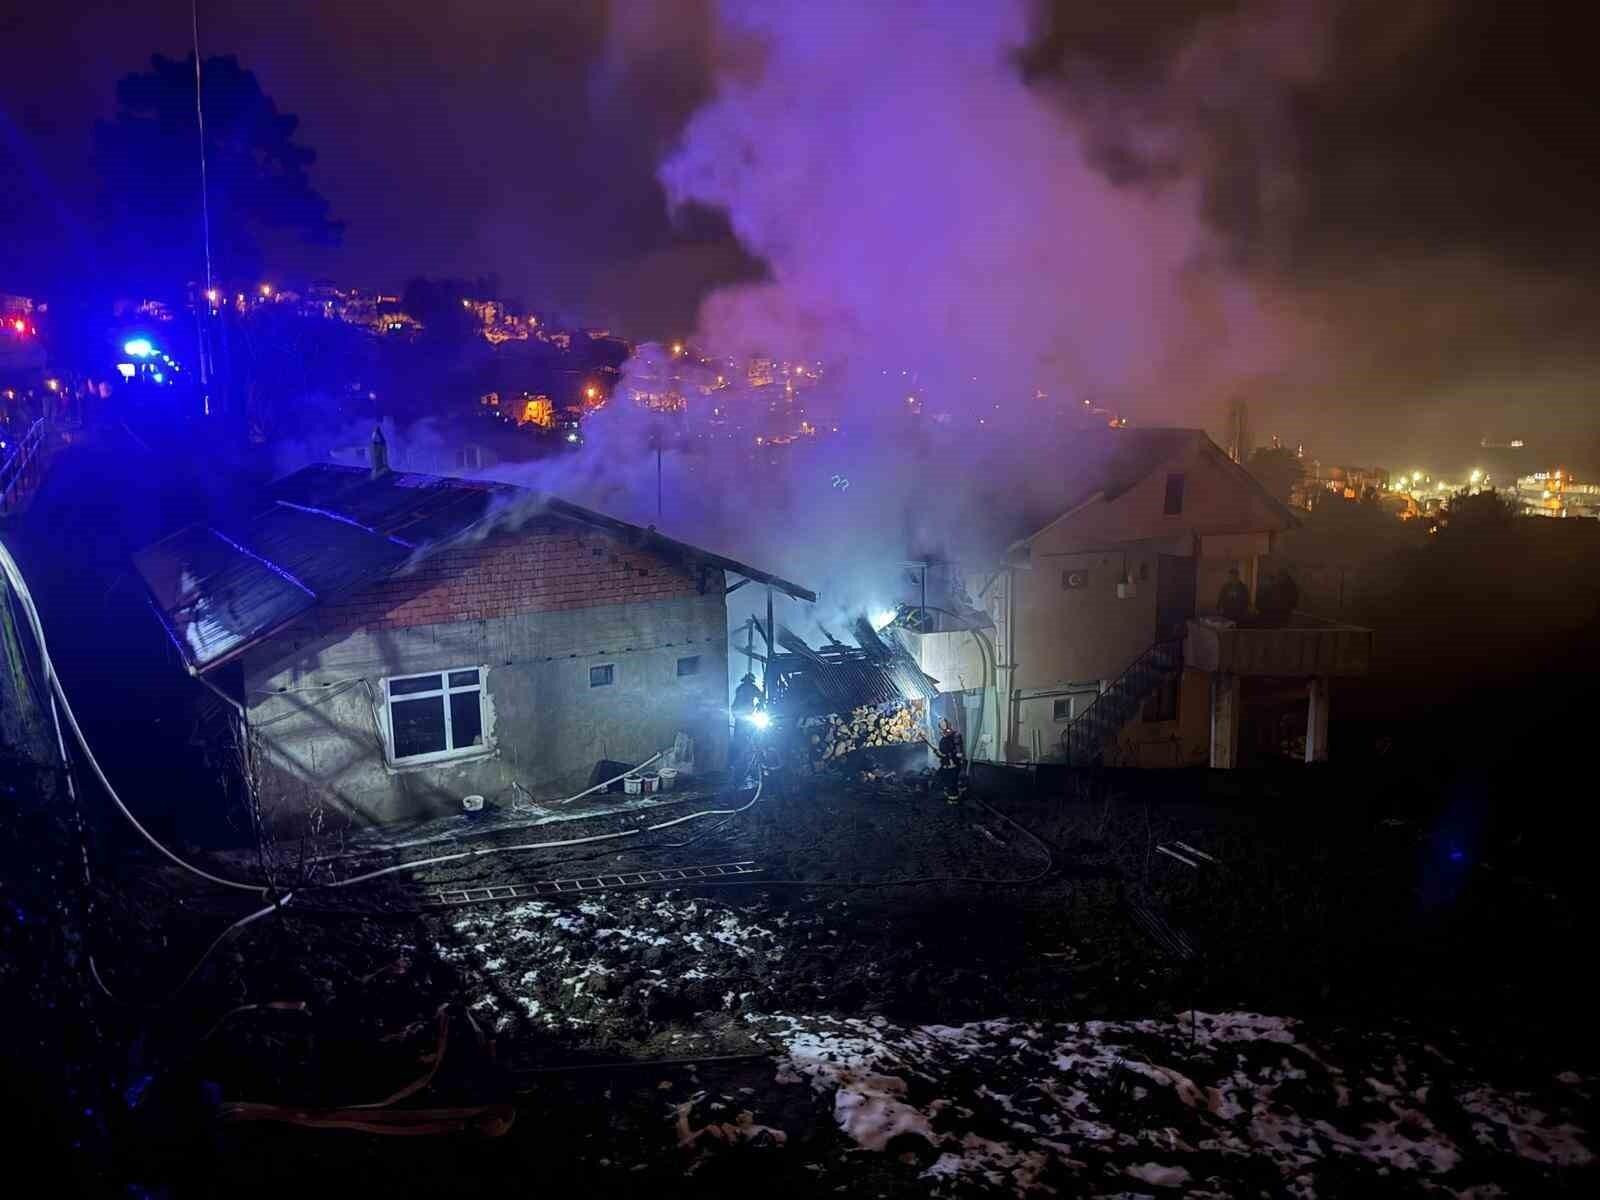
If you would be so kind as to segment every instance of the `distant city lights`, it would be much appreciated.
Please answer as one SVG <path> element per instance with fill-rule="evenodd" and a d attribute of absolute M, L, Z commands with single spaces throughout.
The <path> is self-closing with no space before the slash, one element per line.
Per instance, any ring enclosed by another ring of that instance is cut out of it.
<path fill-rule="evenodd" d="M 123 344 L 124 353 L 133 358 L 148 358 L 155 353 L 154 344 L 147 338 L 140 337 L 130 339 Z"/>
<path fill-rule="evenodd" d="M 214 288 L 209 288 L 205 294 L 207 299 L 210 303 L 215 304 L 219 301 L 220 293 L 218 289 Z"/>
<path fill-rule="evenodd" d="M 44 381 L 47 389 L 52 392 L 58 392 L 60 388 L 60 381 L 54 378 L 49 378 Z"/>
<path fill-rule="evenodd" d="M 132 380 L 135 376 L 136 372 L 136 366 L 132 363 L 119 363 L 115 366 L 118 372 L 124 379 Z"/>
<path fill-rule="evenodd" d="M 273 293 L 273 289 L 271 285 L 264 282 L 260 287 L 260 292 L 263 297 L 270 297 Z"/>

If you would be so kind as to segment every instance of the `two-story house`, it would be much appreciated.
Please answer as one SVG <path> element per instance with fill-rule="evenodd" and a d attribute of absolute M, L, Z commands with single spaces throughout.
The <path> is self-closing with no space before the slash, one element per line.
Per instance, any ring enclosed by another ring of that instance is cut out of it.
<path fill-rule="evenodd" d="M 1241 675 L 1307 680 L 1314 694 L 1321 678 L 1322 739 L 1306 748 L 1307 758 L 1325 756 L 1326 675 L 1365 669 L 1365 630 L 1334 639 L 1330 627 L 1305 623 L 1296 631 L 1197 619 L 1213 610 L 1233 568 L 1254 598 L 1275 537 L 1297 524 L 1297 518 L 1199 429 L 1117 429 L 1076 435 L 1062 453 L 1060 492 L 1043 504 L 1037 492 L 1005 521 L 985 556 L 943 567 L 936 594 L 951 597 L 949 604 L 900 636 L 942 688 L 965 692 L 972 755 L 1006 761 L 1115 761 L 1134 766 L 1235 765 Z M 1241 647 L 1255 656 L 1249 665 L 1240 660 Z"/>

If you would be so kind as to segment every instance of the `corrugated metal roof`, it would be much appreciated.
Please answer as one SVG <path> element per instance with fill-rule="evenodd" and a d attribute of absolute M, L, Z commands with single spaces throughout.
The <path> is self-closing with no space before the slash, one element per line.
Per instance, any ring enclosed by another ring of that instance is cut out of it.
<path fill-rule="evenodd" d="M 884 669 L 898 690 L 908 698 L 934 699 L 938 694 L 937 682 L 925 674 L 916 661 L 898 640 L 880 638 L 866 617 L 857 617 L 853 631 L 859 645 L 871 655 Z"/>
<path fill-rule="evenodd" d="M 267 507 L 239 529 L 227 532 L 206 526 L 191 526 L 136 553 L 133 558 L 173 639 L 191 670 L 201 672 L 221 664 L 313 608 L 319 602 L 386 576 L 415 555 L 458 538 L 504 514 L 509 522 L 523 514 L 546 515 L 600 529 L 671 559 L 737 572 L 811 601 L 815 594 L 787 581 L 633 525 L 511 485 L 393 472 L 374 477 L 365 469 L 320 464 L 292 473 L 267 489 Z"/>
<path fill-rule="evenodd" d="M 313 509 L 421 547 L 457 536 L 481 520 L 499 503 L 506 504 L 526 493 L 515 486 L 391 471 L 373 479 L 368 470 L 331 464 L 315 464 L 277 481 L 267 490 L 269 499 Z"/>
<path fill-rule="evenodd" d="M 409 546 L 385 536 L 327 516 L 278 503 L 253 519 L 234 537 L 208 526 L 191 526 L 134 554 L 134 563 L 146 582 L 169 631 L 188 663 L 198 672 L 213 667 L 313 608 L 320 600 L 387 575 L 412 555 Z"/>
<path fill-rule="evenodd" d="M 138 552 L 133 558 L 179 651 L 197 670 L 213 665 L 236 651 L 263 630 L 275 628 L 315 606 L 315 598 L 307 588 L 271 569 L 210 528 L 193 526 Z"/>
<path fill-rule="evenodd" d="M 773 671 L 783 680 L 783 690 L 775 705 L 781 713 L 794 718 L 852 711 L 862 707 L 876 707 L 918 699 L 932 700 L 937 694 L 937 683 L 924 674 L 904 648 L 876 636 L 866 619 L 858 619 L 855 630 L 859 649 L 835 644 L 814 650 L 787 630 L 781 631 L 778 640 L 792 652 L 773 657 Z"/>

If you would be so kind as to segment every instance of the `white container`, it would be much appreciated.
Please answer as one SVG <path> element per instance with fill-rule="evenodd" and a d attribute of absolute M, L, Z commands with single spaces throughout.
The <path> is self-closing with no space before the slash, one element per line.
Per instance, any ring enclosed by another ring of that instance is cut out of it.
<path fill-rule="evenodd" d="M 642 794 L 655 794 L 659 789 L 659 778 L 657 774 L 653 773 L 648 773 L 641 776 Z"/>
<path fill-rule="evenodd" d="M 632 795 L 638 795 L 643 793 L 643 780 L 637 776 L 628 776 L 623 781 L 625 794 Z"/>
<path fill-rule="evenodd" d="M 482 811 L 486 797 L 480 794 L 473 794 L 462 797 L 462 806 L 464 811 L 469 812 L 477 812 Z"/>
<path fill-rule="evenodd" d="M 678 771 L 673 768 L 662 768 L 658 773 L 658 790 L 663 792 L 675 790 L 678 775 Z"/>

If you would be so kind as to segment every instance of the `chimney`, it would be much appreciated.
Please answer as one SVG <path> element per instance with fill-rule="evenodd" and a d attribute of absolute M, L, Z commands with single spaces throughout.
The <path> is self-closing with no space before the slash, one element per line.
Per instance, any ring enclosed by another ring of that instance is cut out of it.
<path fill-rule="evenodd" d="M 375 426 L 371 440 L 370 460 L 371 464 L 371 477 L 375 479 L 387 474 L 390 470 L 388 458 L 388 447 L 380 426 Z"/>

